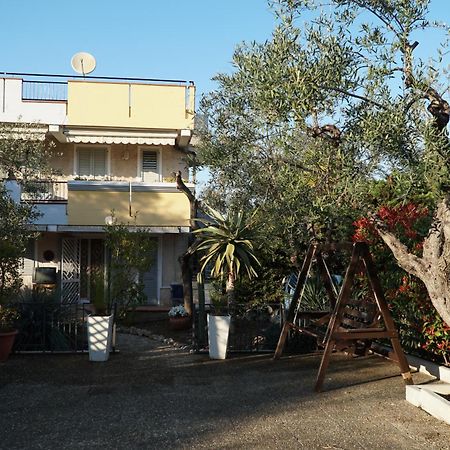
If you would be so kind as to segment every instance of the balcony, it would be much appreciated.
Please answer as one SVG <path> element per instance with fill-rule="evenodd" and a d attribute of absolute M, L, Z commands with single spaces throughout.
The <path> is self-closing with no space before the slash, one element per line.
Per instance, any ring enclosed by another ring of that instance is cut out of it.
<path fill-rule="evenodd" d="M 185 194 L 177 190 L 175 183 L 164 183 L 156 184 L 121 182 L 86 181 L 70 181 L 68 185 L 68 226 L 100 226 L 104 227 L 113 210 L 118 222 L 138 226 L 168 228 L 187 228 L 190 224 L 190 204 Z"/>
<path fill-rule="evenodd" d="M 4 72 L 0 80 L 0 122 L 38 122 L 50 125 L 63 125 L 76 130 L 99 128 L 145 130 L 169 130 L 173 131 L 192 130 L 194 126 L 195 88 L 194 83 L 183 80 L 169 80 L 80 76 L 10 73 Z"/>
<path fill-rule="evenodd" d="M 177 190 L 175 183 L 150 183 L 118 181 L 46 181 L 39 180 L 28 184 L 20 193 L 20 199 L 22 203 L 34 204 L 39 215 L 34 224 L 41 226 L 64 226 L 59 231 L 69 231 L 75 228 L 81 231 L 88 229 L 92 231 L 102 231 L 113 211 L 118 222 L 135 226 L 147 227 L 153 232 L 187 232 L 190 225 L 190 204 L 185 194 Z M 187 185 L 193 189 L 192 184 Z"/>
<path fill-rule="evenodd" d="M 67 82 L 63 82 L 55 81 L 51 82 L 47 81 L 24 81 L 22 83 L 22 100 L 33 101 L 67 101 Z"/>
<path fill-rule="evenodd" d="M 163 85 L 120 82 L 100 82 L 93 80 L 69 80 L 68 85 L 68 126 L 133 128 L 134 129 L 162 129 L 177 130 L 193 128 L 194 106 L 194 85 L 187 85 L 167 84 Z"/>
<path fill-rule="evenodd" d="M 34 222 L 40 230 L 43 226 L 50 226 L 54 227 L 67 225 L 67 213 L 68 185 L 67 181 L 35 180 L 22 186 L 15 182 L 15 186 L 12 190 L 14 197 L 22 203 L 33 204 L 38 215 Z M 11 191 L 11 184 L 9 188 Z"/>
<path fill-rule="evenodd" d="M 38 204 L 41 203 L 67 203 L 68 195 L 68 185 L 67 181 L 36 180 L 27 184 L 27 186 L 21 191 L 21 202 Z"/>

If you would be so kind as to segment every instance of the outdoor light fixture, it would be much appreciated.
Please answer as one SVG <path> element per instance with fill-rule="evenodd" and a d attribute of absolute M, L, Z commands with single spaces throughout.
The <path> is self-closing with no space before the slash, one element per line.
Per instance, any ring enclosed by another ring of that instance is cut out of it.
<path fill-rule="evenodd" d="M 114 224 L 114 218 L 110 215 L 105 217 L 105 224 L 108 226 L 110 226 Z"/>

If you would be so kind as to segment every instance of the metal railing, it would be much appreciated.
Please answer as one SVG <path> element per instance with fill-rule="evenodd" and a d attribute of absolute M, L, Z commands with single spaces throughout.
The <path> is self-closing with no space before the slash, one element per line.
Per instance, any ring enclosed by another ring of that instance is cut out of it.
<path fill-rule="evenodd" d="M 18 328 L 19 333 L 16 338 L 14 346 L 14 352 L 83 352 L 88 350 L 87 335 L 87 318 L 89 311 L 86 304 L 62 304 L 58 302 L 21 302 L 13 306 L 18 310 L 20 317 Z"/>
<path fill-rule="evenodd" d="M 53 81 L 24 81 L 22 83 L 22 99 L 25 100 L 50 101 L 67 101 L 67 82 Z"/>
<path fill-rule="evenodd" d="M 47 203 L 58 202 L 62 203 L 67 202 L 68 196 L 68 185 L 67 181 L 36 180 L 27 183 L 23 188 L 21 195 L 21 201 L 33 203 Z"/>
<path fill-rule="evenodd" d="M 135 82 L 149 84 L 169 84 L 190 85 L 194 85 L 193 81 L 178 79 L 164 79 L 150 78 L 128 77 L 97 76 L 85 75 L 50 74 L 18 72 L 8 72 L 0 70 L 0 75 L 7 77 L 23 77 L 36 78 L 59 79 L 69 80 L 70 79 L 95 80 Z"/>
<path fill-rule="evenodd" d="M 22 99 L 33 101 L 67 101 L 68 97 L 68 80 L 75 80 L 109 82 L 123 82 L 132 84 L 136 83 L 141 84 L 169 85 L 190 86 L 194 86 L 193 81 L 174 79 L 141 78 L 133 77 L 88 76 L 74 75 L 52 74 L 12 72 L 0 71 L 0 77 L 20 77 L 22 80 Z"/>
<path fill-rule="evenodd" d="M 282 303 L 269 303 L 264 305 L 258 306 L 242 304 L 237 305 L 231 313 L 231 323 L 228 342 L 228 351 L 233 353 L 248 352 L 272 352 L 275 350 L 282 327 L 284 311 Z M 200 311 L 196 307 L 194 319 L 194 343 L 197 350 L 203 350 L 207 344 L 207 335 L 206 330 L 199 330 L 200 323 L 204 323 L 206 328 L 206 320 L 200 321 Z M 212 311 L 213 307 L 208 304 L 206 312 Z"/>

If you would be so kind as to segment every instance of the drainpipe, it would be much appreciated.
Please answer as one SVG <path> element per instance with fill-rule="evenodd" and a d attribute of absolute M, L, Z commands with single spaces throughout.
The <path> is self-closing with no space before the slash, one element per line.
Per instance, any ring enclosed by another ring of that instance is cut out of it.
<path fill-rule="evenodd" d="M 132 184 L 130 180 L 129 185 L 129 216 L 132 217 L 133 217 L 132 212 Z"/>
<path fill-rule="evenodd" d="M 3 83 L 2 84 L 2 112 L 5 113 L 6 109 L 6 74 L 4 74 L 4 76 L 2 79 Z"/>

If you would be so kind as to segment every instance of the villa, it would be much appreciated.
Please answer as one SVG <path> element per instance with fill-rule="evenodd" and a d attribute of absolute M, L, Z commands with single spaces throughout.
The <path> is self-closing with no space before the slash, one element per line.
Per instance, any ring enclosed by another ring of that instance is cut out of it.
<path fill-rule="evenodd" d="M 31 194 L 23 191 L 20 181 L 9 180 L 11 191 L 18 201 L 34 204 L 41 215 L 33 225 L 40 233 L 38 238 L 30 243 L 23 267 L 23 280 L 28 287 L 38 282 L 42 274 L 53 279 L 60 289 L 62 301 L 68 303 L 88 302 L 90 298 L 90 276 L 107 271 L 108 255 L 104 243 L 104 231 L 114 218 L 132 228 L 145 230 L 157 242 L 153 265 L 139 275 L 144 287 L 148 305 L 168 305 L 171 297 L 171 284 L 181 283 L 181 272 L 178 258 L 187 249 L 191 215 L 190 203 L 186 195 L 177 189 L 174 174 L 180 171 L 188 189 L 195 187 L 189 180 L 187 157 L 192 151 L 190 147 L 194 124 L 195 86 L 189 81 L 110 78 L 74 76 L 3 73 L 0 79 L 0 123 L 39 124 L 33 129 L 34 139 L 48 140 L 54 143 L 50 164 L 56 175 L 51 178 L 35 180 L 41 187 L 37 193 Z"/>

